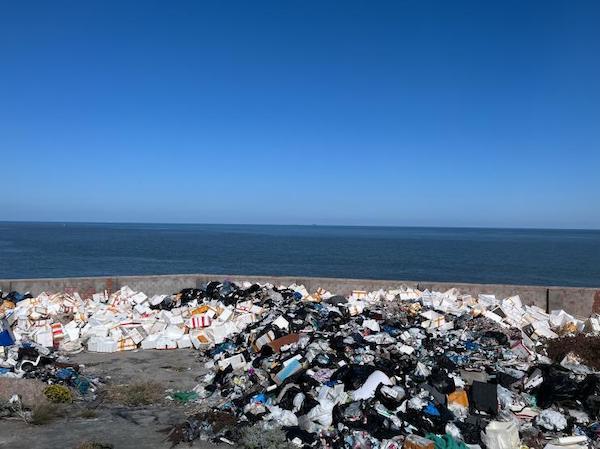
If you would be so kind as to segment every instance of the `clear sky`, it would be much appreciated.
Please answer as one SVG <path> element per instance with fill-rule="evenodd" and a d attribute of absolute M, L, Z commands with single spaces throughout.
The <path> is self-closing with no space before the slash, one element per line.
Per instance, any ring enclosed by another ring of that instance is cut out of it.
<path fill-rule="evenodd" d="M 0 1 L 0 220 L 416 225 L 600 228 L 600 2 L 596 1 L 303 1 Z"/>

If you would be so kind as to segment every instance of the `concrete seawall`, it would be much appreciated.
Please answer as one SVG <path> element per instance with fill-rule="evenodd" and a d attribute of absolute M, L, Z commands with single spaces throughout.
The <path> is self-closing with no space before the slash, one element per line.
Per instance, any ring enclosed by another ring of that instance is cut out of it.
<path fill-rule="evenodd" d="M 478 284 L 412 281 L 408 280 L 383 280 L 299 277 L 192 274 L 182 275 L 131 276 L 30 279 L 0 279 L 0 290 L 6 292 L 14 290 L 21 292 L 30 292 L 35 296 L 43 291 L 52 292 L 78 292 L 85 297 L 99 291 L 114 291 L 126 285 L 133 289 L 150 294 L 173 293 L 185 288 L 198 286 L 202 283 L 213 280 L 229 280 L 235 282 L 249 281 L 262 283 L 270 282 L 276 285 L 304 284 L 310 292 L 322 287 L 334 293 L 347 294 L 357 289 L 370 291 L 385 288 L 397 287 L 402 284 L 423 289 L 442 291 L 455 287 L 464 293 L 475 295 L 480 293 L 495 294 L 499 299 L 518 293 L 525 304 L 536 305 L 546 310 L 563 309 L 572 314 L 585 317 L 593 313 L 600 313 L 600 288 L 554 287 L 494 284 Z"/>

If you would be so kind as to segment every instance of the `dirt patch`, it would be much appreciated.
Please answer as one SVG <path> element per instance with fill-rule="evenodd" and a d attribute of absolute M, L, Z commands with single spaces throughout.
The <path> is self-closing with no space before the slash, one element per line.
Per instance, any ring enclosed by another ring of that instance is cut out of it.
<path fill-rule="evenodd" d="M 600 337 L 596 336 L 577 335 L 577 336 L 558 338 L 550 341 L 547 348 L 548 356 L 554 361 L 559 362 L 569 353 L 574 353 L 587 365 L 597 370 L 600 370 L 600 359 L 598 356 L 600 353 Z"/>
<path fill-rule="evenodd" d="M 114 385 L 107 388 L 106 397 L 109 401 L 126 405 L 132 407 L 136 407 L 146 405 L 150 405 L 161 401 L 164 396 L 164 388 L 159 384 L 155 382 L 140 382 L 127 385 Z"/>
<path fill-rule="evenodd" d="M 24 406 L 30 408 L 42 402 L 48 402 L 43 391 L 49 386 L 45 383 L 35 379 L 20 379 L 0 377 L 0 401 L 7 401 L 15 394 L 19 396 Z"/>

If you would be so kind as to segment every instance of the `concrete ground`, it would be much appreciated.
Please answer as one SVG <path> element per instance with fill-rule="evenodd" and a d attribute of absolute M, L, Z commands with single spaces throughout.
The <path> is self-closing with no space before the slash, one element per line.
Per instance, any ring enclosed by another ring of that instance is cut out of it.
<path fill-rule="evenodd" d="M 166 439 L 166 434 L 159 431 L 182 421 L 197 408 L 197 404 L 183 405 L 166 400 L 144 407 L 128 407 L 105 401 L 79 402 L 65 407 L 66 416 L 57 418 L 47 424 L 39 425 L 28 424 L 19 419 L 0 419 L 0 448 L 21 449 L 41 449 L 54 448 L 75 449 L 84 441 L 92 441 L 112 445 L 114 449 L 167 448 L 172 447 Z M 101 353 L 81 353 L 70 357 L 71 362 L 85 365 L 83 374 L 90 377 L 98 376 L 107 380 L 107 385 L 119 385 L 145 381 L 157 382 L 166 389 L 189 390 L 197 384 L 196 378 L 206 372 L 197 351 L 189 350 L 157 351 L 138 351 L 109 354 Z M 224 444 L 218 446 L 206 441 L 195 441 L 192 447 L 203 449 L 231 448 Z M 179 447 L 190 447 L 184 444 Z"/>

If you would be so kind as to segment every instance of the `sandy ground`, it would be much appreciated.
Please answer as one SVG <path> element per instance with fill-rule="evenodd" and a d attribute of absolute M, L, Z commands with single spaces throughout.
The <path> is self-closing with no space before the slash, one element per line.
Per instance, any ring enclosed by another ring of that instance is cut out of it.
<path fill-rule="evenodd" d="M 182 422 L 193 406 L 179 404 L 166 400 L 161 403 L 141 408 L 132 408 L 108 403 L 74 404 L 67 408 L 67 416 L 58 418 L 50 423 L 42 425 L 29 425 L 18 419 L 0 420 L 0 448 L 20 449 L 75 448 L 81 443 L 90 440 L 113 445 L 114 449 L 168 448 L 172 446 L 165 440 L 165 433 L 158 432 L 173 424 Z M 83 373 L 88 376 L 108 377 L 111 384 L 127 384 L 140 381 L 152 381 L 160 383 L 165 389 L 186 390 L 193 388 L 197 383 L 196 378 L 206 372 L 198 358 L 198 352 L 191 350 L 158 351 L 140 350 L 135 352 L 127 352 L 110 354 L 98 353 L 81 353 L 70 357 L 71 362 L 85 365 Z M 227 445 L 217 445 L 202 441 L 196 441 L 192 447 L 201 448 L 231 448 Z M 78 416 L 83 409 L 94 408 L 96 416 L 89 418 Z M 189 447 L 186 443 L 181 448 Z"/>

